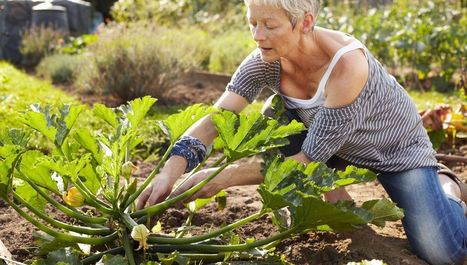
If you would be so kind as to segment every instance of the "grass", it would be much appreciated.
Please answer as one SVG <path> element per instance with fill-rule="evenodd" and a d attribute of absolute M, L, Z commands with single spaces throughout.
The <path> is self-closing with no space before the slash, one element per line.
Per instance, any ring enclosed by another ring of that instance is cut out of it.
<path fill-rule="evenodd" d="M 0 96 L 1 100 L 0 111 L 2 115 L 2 122 L 11 122 L 16 125 L 17 123 L 13 113 L 27 110 L 31 104 L 36 103 L 56 105 L 60 103 L 76 104 L 80 103 L 76 99 L 66 94 L 62 91 L 52 86 L 50 82 L 38 80 L 15 68 L 9 64 L 4 62 L 0 62 Z M 5 114 L 11 115 L 8 118 Z"/>

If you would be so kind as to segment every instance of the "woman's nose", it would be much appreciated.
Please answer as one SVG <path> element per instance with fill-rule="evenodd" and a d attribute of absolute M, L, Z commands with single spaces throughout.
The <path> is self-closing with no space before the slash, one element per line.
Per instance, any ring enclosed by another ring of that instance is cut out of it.
<path fill-rule="evenodd" d="M 266 37 L 265 33 L 263 29 L 261 27 L 257 26 L 256 28 L 252 30 L 253 37 L 256 42 L 264 40 Z"/>

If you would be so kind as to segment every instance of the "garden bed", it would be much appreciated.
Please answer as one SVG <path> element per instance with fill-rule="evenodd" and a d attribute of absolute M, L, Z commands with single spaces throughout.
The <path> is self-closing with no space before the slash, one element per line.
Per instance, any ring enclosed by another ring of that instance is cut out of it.
<path fill-rule="evenodd" d="M 337 234 L 333 233 L 313 232 L 288 239 L 277 246 L 277 254 L 284 254 L 287 260 L 295 264 L 344 264 L 351 261 L 378 259 L 390 264 L 427 264 L 411 253 L 400 221 L 388 223 L 384 229 L 370 225 L 356 231 Z M 256 191 L 256 186 L 246 186 L 244 187 L 235 187 L 227 189 L 227 207 L 221 211 L 216 211 L 216 205 L 212 204 L 201 210 L 199 214 L 193 219 L 193 225 L 208 229 L 245 217 L 257 211 L 261 206 L 260 197 Z M 12 254 L 14 260 L 29 263 L 35 255 L 36 246 L 34 245 L 33 233 L 37 229 L 22 218 L 4 202 L 0 200 L 0 239 Z M 180 104 L 188 104 L 196 102 L 212 102 L 221 94 L 222 89 L 203 80 L 194 80 L 183 85 L 179 85 L 167 91 L 170 101 Z M 244 238 L 253 237 L 257 239 L 265 238 L 277 231 L 269 217 L 264 217 L 244 227 L 238 229 L 234 232 Z M 368 183 L 350 186 L 348 190 L 358 204 L 368 200 L 388 197 L 379 183 Z M 189 214 L 184 209 L 171 208 L 160 219 L 166 233 L 172 228 L 179 227 Z M 439 151 L 443 153 L 467 157 L 467 153 L 461 151 L 461 146 L 467 144 L 458 142 L 455 148 L 447 145 Z M 462 180 L 467 180 L 467 164 L 460 162 L 449 162 L 447 163 L 455 172 L 460 173 Z M 139 163 L 136 174 L 142 179 L 149 174 L 154 165 Z M 93 95 L 78 95 L 82 101 L 90 104 L 102 101 L 106 102 L 104 98 Z"/>

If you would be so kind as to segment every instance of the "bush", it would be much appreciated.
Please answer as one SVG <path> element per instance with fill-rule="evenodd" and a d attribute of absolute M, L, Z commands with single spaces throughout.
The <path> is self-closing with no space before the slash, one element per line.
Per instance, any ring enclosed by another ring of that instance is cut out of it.
<path fill-rule="evenodd" d="M 194 52 L 195 46 L 190 50 L 190 46 L 181 44 L 177 38 L 164 38 L 169 31 L 150 25 L 138 23 L 127 25 L 113 25 L 103 30 L 97 42 L 89 46 L 85 59 L 88 63 L 84 64 L 77 81 L 77 86 L 85 90 L 109 93 L 119 96 L 123 101 L 146 95 L 151 95 L 160 99 L 165 90 L 176 81 L 181 74 L 188 69 L 194 67 L 195 62 L 182 59 Z"/>
<path fill-rule="evenodd" d="M 22 38 L 22 44 L 20 48 L 20 51 L 23 57 L 23 61 L 22 64 L 27 67 L 33 67 L 37 66 L 44 57 L 53 53 L 55 48 L 63 39 L 63 33 L 62 33 L 51 28 L 41 27 L 36 28 L 32 28 L 24 32 Z"/>
<path fill-rule="evenodd" d="M 51 80 L 55 84 L 69 84 L 73 82 L 76 78 L 77 73 L 80 67 L 81 61 L 81 57 L 79 56 L 64 54 L 55 54 L 50 56 L 46 57 L 41 61 L 36 70 L 39 76 L 44 77 Z"/>

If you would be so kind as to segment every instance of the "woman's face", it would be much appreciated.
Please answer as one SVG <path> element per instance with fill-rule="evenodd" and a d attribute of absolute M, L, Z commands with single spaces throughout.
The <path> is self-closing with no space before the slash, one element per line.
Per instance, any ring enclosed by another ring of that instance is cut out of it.
<path fill-rule="evenodd" d="M 295 49 L 298 41 L 297 27 L 293 27 L 286 13 L 283 9 L 265 5 L 250 4 L 246 5 L 248 9 L 247 16 L 251 32 L 256 43 L 261 52 L 261 59 L 267 62 L 272 62 L 279 59 L 281 57 L 287 57 L 288 54 Z"/>

